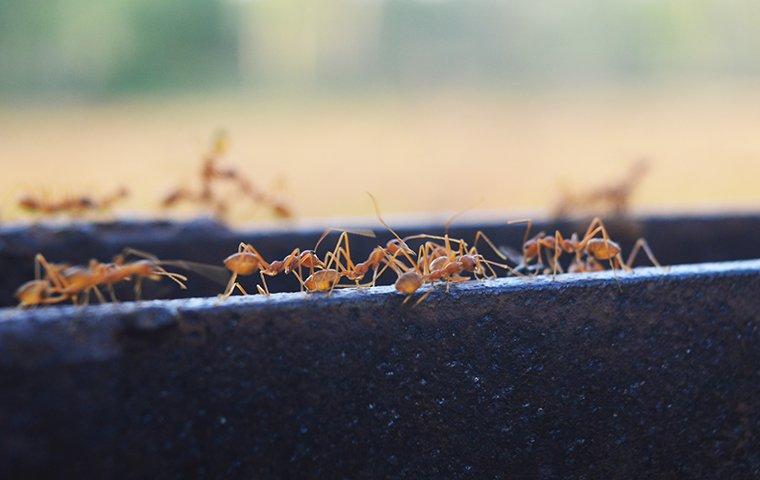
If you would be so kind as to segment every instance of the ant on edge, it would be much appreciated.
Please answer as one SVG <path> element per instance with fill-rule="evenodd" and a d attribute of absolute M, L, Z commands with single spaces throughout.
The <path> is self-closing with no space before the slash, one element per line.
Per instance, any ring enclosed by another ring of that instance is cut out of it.
<path fill-rule="evenodd" d="M 159 281 L 165 277 L 173 281 L 181 288 L 185 290 L 187 278 L 182 275 L 170 272 L 163 268 L 163 262 L 154 257 L 132 249 L 126 249 L 124 255 L 119 255 L 110 262 L 105 264 L 92 259 L 87 266 L 72 265 L 64 263 L 51 263 L 39 252 L 35 257 L 35 279 L 20 286 L 15 293 L 21 307 L 29 307 L 54 304 L 69 301 L 76 304 L 88 305 L 93 293 L 102 304 L 107 300 L 99 288 L 107 288 L 112 301 L 117 302 L 114 288 L 116 284 L 134 279 L 135 300 L 140 300 L 143 280 Z M 125 255 L 132 254 L 148 257 L 132 261 L 125 261 Z"/>
<path fill-rule="evenodd" d="M 231 209 L 227 199 L 221 197 L 216 187 L 220 184 L 226 184 L 231 185 L 237 194 L 249 200 L 255 205 L 267 208 L 276 219 L 288 219 L 293 217 L 293 212 L 290 206 L 282 200 L 257 187 L 253 182 L 236 168 L 232 166 L 220 167 L 219 163 L 227 154 L 229 150 L 230 139 L 226 131 L 220 130 L 213 137 L 210 146 L 203 155 L 199 173 L 200 185 L 198 191 L 184 186 L 176 187 L 164 196 L 160 203 L 162 208 L 167 209 L 176 207 L 183 203 L 193 204 L 211 210 L 216 217 L 223 220 Z"/>

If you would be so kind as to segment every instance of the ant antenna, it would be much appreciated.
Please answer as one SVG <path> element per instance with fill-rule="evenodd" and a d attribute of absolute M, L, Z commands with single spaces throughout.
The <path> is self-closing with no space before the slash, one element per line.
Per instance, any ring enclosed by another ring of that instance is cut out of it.
<path fill-rule="evenodd" d="M 484 198 L 480 198 L 480 199 L 471 205 L 455 213 L 449 217 L 445 224 L 445 235 L 448 235 L 451 225 L 456 218 L 462 215 L 468 211 L 473 209 L 479 205 L 484 202 Z"/>
<path fill-rule="evenodd" d="M 365 192 L 371 199 L 378 219 L 398 240 L 404 242 L 401 238 L 384 220 L 381 215 L 377 200 L 370 192 Z"/>
<path fill-rule="evenodd" d="M 357 235 L 366 237 L 371 238 L 375 238 L 376 236 L 372 230 L 340 228 L 336 227 L 329 227 L 322 233 L 314 248 L 315 253 L 321 243 L 330 233 L 334 232 L 338 232 Z"/>
<path fill-rule="evenodd" d="M 527 227 L 523 238 L 523 243 L 524 245 L 526 241 L 527 242 L 530 232 L 532 228 L 532 220 L 530 219 L 518 219 L 520 220 L 516 220 L 508 221 L 507 224 L 509 225 L 521 223 L 527 223 Z"/>
<path fill-rule="evenodd" d="M 371 193 L 367 191 L 367 195 L 371 198 L 378 220 L 392 233 L 401 244 L 402 246 L 406 247 L 406 243 L 404 241 L 384 220 L 381 215 L 378 203 L 375 197 Z M 411 258 L 407 252 L 402 248 L 401 250 L 403 254 L 407 257 L 411 264 L 415 263 Z"/>

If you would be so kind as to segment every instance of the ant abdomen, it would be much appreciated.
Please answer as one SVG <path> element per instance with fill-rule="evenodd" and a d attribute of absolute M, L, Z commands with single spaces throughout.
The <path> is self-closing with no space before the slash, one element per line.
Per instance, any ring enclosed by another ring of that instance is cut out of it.
<path fill-rule="evenodd" d="M 423 284 L 423 277 L 417 272 L 411 270 L 400 275 L 395 282 L 395 289 L 399 292 L 406 295 L 410 295 L 416 292 Z"/>
<path fill-rule="evenodd" d="M 586 247 L 588 252 L 595 258 L 599 260 L 608 260 L 617 256 L 621 252 L 621 248 L 616 242 L 601 238 L 594 238 L 589 240 Z"/>
<path fill-rule="evenodd" d="M 239 275 L 244 276 L 253 274 L 260 266 L 260 261 L 257 255 L 247 252 L 240 252 L 228 256 L 224 261 L 225 267 L 231 271 Z"/>

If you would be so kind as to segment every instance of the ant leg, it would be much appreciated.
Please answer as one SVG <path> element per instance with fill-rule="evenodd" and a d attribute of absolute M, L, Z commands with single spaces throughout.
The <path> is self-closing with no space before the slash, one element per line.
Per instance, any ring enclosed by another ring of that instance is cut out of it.
<path fill-rule="evenodd" d="M 141 299 L 142 287 L 142 281 L 143 281 L 142 277 L 138 277 L 135 281 L 135 285 L 134 289 L 135 295 L 135 301 L 140 301 Z"/>
<path fill-rule="evenodd" d="M 155 265 L 156 270 L 158 271 L 158 275 L 167 277 L 179 285 L 182 290 L 187 288 L 183 282 L 187 282 L 187 278 L 183 275 L 170 272 L 159 266 Z"/>
<path fill-rule="evenodd" d="M 35 257 L 35 269 L 37 275 L 39 272 L 39 265 L 44 269 L 46 274 L 50 277 L 55 287 L 59 289 L 64 289 L 64 280 L 59 275 L 59 274 L 45 258 L 40 252 Z"/>
<path fill-rule="evenodd" d="M 492 271 L 494 266 L 504 269 L 509 273 L 515 276 L 524 277 L 525 275 L 521 273 L 514 268 L 508 265 L 499 263 L 484 259 L 480 260 L 489 266 Z"/>
<path fill-rule="evenodd" d="M 555 236 L 554 251 L 555 249 L 553 260 L 553 277 L 555 277 L 557 273 L 557 268 L 561 254 L 562 254 L 562 250 L 561 246 L 564 241 L 564 238 L 559 230 L 555 230 Z"/>
<path fill-rule="evenodd" d="M 482 238 L 499 258 L 505 261 L 509 260 L 495 245 L 491 240 L 486 234 L 479 230 L 476 233 L 473 245 L 473 247 L 477 247 L 478 241 Z"/>
<path fill-rule="evenodd" d="M 388 225 L 382 217 L 380 211 L 377 201 L 374 196 L 370 192 L 366 192 L 371 199 L 378 219 L 393 235 L 396 239 L 400 241 L 402 245 L 401 251 L 410 263 L 410 264 L 414 264 L 414 262 L 409 254 L 405 251 L 406 242 Z"/>
<path fill-rule="evenodd" d="M 69 297 L 66 295 L 60 295 L 56 297 L 49 297 L 45 299 L 42 303 L 42 304 L 47 305 L 59 303 L 68 299 Z"/>
<path fill-rule="evenodd" d="M 147 252 L 129 247 L 122 249 L 121 256 L 128 256 L 130 255 L 140 257 L 146 259 L 155 261 L 159 261 L 159 258 L 152 254 Z"/>
<path fill-rule="evenodd" d="M 224 299 L 228 298 L 232 294 L 237 277 L 237 273 L 233 272 L 223 293 L 223 294 L 220 295 L 220 299 Z"/>
<path fill-rule="evenodd" d="M 265 270 L 269 268 L 270 264 L 266 262 L 263 255 L 251 244 L 241 243 L 239 248 L 242 248 L 242 250 L 239 250 L 239 253 L 246 252 L 251 253 L 257 256 L 261 265 Z"/>
<path fill-rule="evenodd" d="M 300 286 L 300 291 L 303 293 L 305 289 L 305 283 L 303 279 L 301 270 L 299 265 L 299 269 L 298 272 L 294 271 L 292 272 L 296 277 L 299 282 Z"/>
<path fill-rule="evenodd" d="M 266 281 L 265 276 L 261 270 L 259 270 L 260 277 L 264 286 L 265 295 L 269 297 L 270 293 L 268 289 L 268 286 Z"/>
<path fill-rule="evenodd" d="M 380 277 L 389 267 L 399 276 L 407 270 L 413 267 L 408 267 L 401 262 L 397 257 L 398 251 L 392 255 L 385 253 L 383 260 L 384 264 L 382 268 L 377 273 L 375 278 Z"/>
<path fill-rule="evenodd" d="M 532 228 L 532 220 L 530 219 L 518 219 L 520 220 L 516 220 L 508 221 L 507 224 L 509 225 L 521 223 L 527 223 L 526 231 L 525 231 L 522 244 L 523 243 L 524 245 L 527 241 L 530 234 L 530 232 Z"/>
<path fill-rule="evenodd" d="M 662 265 L 657 260 L 647 242 L 644 238 L 639 238 L 636 242 L 631 252 L 627 261 L 624 265 L 629 269 L 631 269 L 637 255 L 642 248 L 645 253 L 654 266 L 662 269 Z"/>
<path fill-rule="evenodd" d="M 344 238 L 344 253 L 346 261 L 346 270 L 352 270 L 356 267 L 351 258 L 350 249 L 350 244 L 348 234 L 348 232 L 344 232 L 345 237 Z"/>
<path fill-rule="evenodd" d="M 94 286 L 92 290 L 94 291 L 99 302 L 100 304 L 107 303 L 107 302 L 105 298 L 102 293 L 97 286 Z"/>
<path fill-rule="evenodd" d="M 415 307 L 422 303 L 432 292 L 432 290 L 427 292 L 426 292 L 414 303 L 413 307 Z"/>
<path fill-rule="evenodd" d="M 114 287 L 112 283 L 109 283 L 108 285 L 108 289 L 111 300 L 115 303 L 118 303 L 118 300 L 116 296 Z"/>
<path fill-rule="evenodd" d="M 345 270 L 349 270 L 353 269 L 353 263 L 350 257 L 350 246 L 348 236 L 348 232 L 343 231 L 340 235 L 332 252 L 328 252 L 325 256 L 326 262 L 325 268 L 327 269 L 331 268 L 333 260 L 337 265 L 341 265 L 340 262 L 341 255 L 345 258 L 346 262 Z M 327 259 L 329 255 L 331 255 L 329 262 Z M 335 268 L 339 270 L 343 266 Z"/>
<path fill-rule="evenodd" d="M 414 293 L 410 293 L 412 294 L 407 295 L 402 303 L 402 305 L 405 305 L 414 295 Z M 429 291 L 422 295 L 422 299 L 426 298 L 431 292 Z M 415 305 L 416 305 L 420 302 L 419 301 L 414 304 Z"/>

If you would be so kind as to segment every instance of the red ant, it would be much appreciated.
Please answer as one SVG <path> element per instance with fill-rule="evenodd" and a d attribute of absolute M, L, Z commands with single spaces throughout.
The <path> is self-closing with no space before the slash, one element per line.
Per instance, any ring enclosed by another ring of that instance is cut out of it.
<path fill-rule="evenodd" d="M 41 253 L 35 256 L 35 280 L 25 283 L 17 290 L 16 294 L 21 306 L 45 305 L 70 300 L 76 304 L 80 294 L 85 294 L 84 304 L 89 303 L 90 292 L 94 292 L 102 304 L 106 301 L 98 287 L 107 285 L 115 301 L 112 284 L 136 277 L 135 299 L 139 301 L 142 279 L 160 280 L 161 276 L 171 279 L 184 289 L 185 276 L 169 272 L 159 265 L 161 261 L 144 259 L 133 262 L 108 263 L 106 264 L 91 260 L 88 267 L 49 263 Z M 40 266 L 45 272 L 44 278 L 40 278 Z"/>
<path fill-rule="evenodd" d="M 635 189 L 641 182 L 649 168 L 648 160 L 640 159 L 632 164 L 624 178 L 608 186 L 602 186 L 585 193 L 574 194 L 566 190 L 557 201 L 552 216 L 556 218 L 567 216 L 574 211 L 588 210 L 592 208 L 598 211 L 601 207 L 605 212 L 618 217 L 626 216 L 630 210 L 630 200 Z"/>
<path fill-rule="evenodd" d="M 45 198 L 28 195 L 21 197 L 18 202 L 19 207 L 32 213 L 37 213 L 45 215 L 63 214 L 80 215 L 88 211 L 105 211 L 111 209 L 115 203 L 125 198 L 129 195 L 129 191 L 125 187 L 120 187 L 116 192 L 99 198 L 83 195 L 66 197 L 59 200 L 52 200 Z"/>
<path fill-rule="evenodd" d="M 291 218 L 293 213 L 290 207 L 284 202 L 269 195 L 256 187 L 251 180 L 247 178 L 234 167 L 220 168 L 217 163 L 227 152 L 229 147 L 229 138 L 225 131 L 221 131 L 216 134 L 208 151 L 204 154 L 200 172 L 201 187 L 198 192 L 184 187 L 179 187 L 171 191 L 163 198 L 161 205 L 166 209 L 177 205 L 181 202 L 187 202 L 210 206 L 219 218 L 224 218 L 229 210 L 229 206 L 225 200 L 218 198 L 213 187 L 215 183 L 220 181 L 229 182 L 236 186 L 239 192 L 250 199 L 256 204 L 267 206 L 276 218 Z"/>
<path fill-rule="evenodd" d="M 597 261 L 609 261 L 611 269 L 621 268 L 630 271 L 638 253 L 643 249 L 651 262 L 660 269 L 662 267 L 655 257 L 648 244 L 644 238 L 638 238 L 629 256 L 628 261 L 623 262 L 621 254 L 622 250 L 619 244 L 611 240 L 607 231 L 600 217 L 595 217 L 590 224 L 583 238 L 580 241 L 575 233 L 569 239 L 565 239 L 557 229 L 555 233 L 554 264 L 555 274 L 562 251 L 576 255 L 576 269 L 582 253 L 586 254 L 588 258 Z M 598 233 L 602 233 L 602 238 L 595 237 Z"/>

